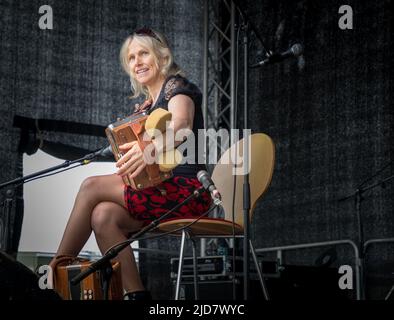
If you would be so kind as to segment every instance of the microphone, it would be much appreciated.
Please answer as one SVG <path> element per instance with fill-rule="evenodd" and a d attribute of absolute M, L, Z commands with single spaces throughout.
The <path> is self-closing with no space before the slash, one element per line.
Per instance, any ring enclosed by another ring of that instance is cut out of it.
<path fill-rule="evenodd" d="M 250 68 L 255 68 L 260 67 L 266 65 L 272 64 L 283 61 L 284 60 L 288 58 L 295 57 L 299 57 L 303 52 L 303 47 L 302 45 L 297 43 L 298 44 L 295 44 L 286 51 L 284 52 L 278 53 L 274 53 L 269 56 L 263 60 L 257 63 L 250 66 Z"/>
<path fill-rule="evenodd" d="M 98 151 L 98 156 L 104 157 L 108 157 L 113 156 L 113 153 L 111 145 L 107 145 L 109 146 L 103 148 Z"/>
<path fill-rule="evenodd" d="M 202 170 L 197 173 L 197 178 L 199 182 L 203 185 L 204 189 L 205 189 L 211 193 L 211 196 L 214 201 L 215 204 L 217 205 L 221 204 L 221 195 L 217 189 L 207 171 L 203 170 Z"/>
<path fill-rule="evenodd" d="M 98 158 L 96 157 L 104 158 L 108 158 L 111 156 L 113 156 L 112 148 L 110 144 L 109 146 L 105 147 L 102 148 L 88 155 L 89 158 L 89 155 L 91 159 Z"/>

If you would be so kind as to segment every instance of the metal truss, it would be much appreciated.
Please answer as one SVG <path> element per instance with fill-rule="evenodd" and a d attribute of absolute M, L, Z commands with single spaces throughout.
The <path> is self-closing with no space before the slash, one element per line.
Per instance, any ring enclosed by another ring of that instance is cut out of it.
<path fill-rule="evenodd" d="M 230 0 L 204 0 L 204 54 L 203 77 L 203 110 L 205 129 L 213 129 L 217 132 L 221 129 L 229 130 L 235 128 L 236 78 L 236 66 L 235 13 L 235 4 Z M 229 146 L 231 137 L 228 135 L 218 143 L 218 136 L 208 134 L 205 141 L 205 146 L 206 162 L 208 170 L 212 172 L 214 165 L 208 162 L 210 155 L 214 154 L 220 156 L 226 148 L 223 146 Z M 210 239 L 207 244 L 206 239 L 201 239 L 201 254 L 203 257 L 209 248 L 214 251 L 220 251 L 219 245 L 217 240 Z M 222 214 L 217 210 L 213 216 L 218 217 Z M 230 240 L 231 248 L 234 244 Z"/>
<path fill-rule="evenodd" d="M 236 57 L 235 24 L 235 4 L 230 0 L 204 0 L 204 59 L 203 82 L 203 111 L 205 128 L 218 130 L 223 128 L 229 130 L 235 128 L 235 111 Z M 205 151 L 207 156 L 213 152 L 220 154 L 224 151 L 217 145 L 217 137 L 210 137 L 208 134 Z M 228 145 L 229 141 L 221 141 L 221 144 Z M 217 147 L 219 150 L 212 150 Z"/>

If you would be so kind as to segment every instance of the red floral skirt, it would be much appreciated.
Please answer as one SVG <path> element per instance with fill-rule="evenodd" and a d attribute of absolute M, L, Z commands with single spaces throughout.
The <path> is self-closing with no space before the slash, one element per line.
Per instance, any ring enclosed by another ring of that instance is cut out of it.
<path fill-rule="evenodd" d="M 198 188 L 202 185 L 196 178 L 190 178 L 179 176 L 175 176 L 163 182 L 155 187 L 151 187 L 138 191 L 134 190 L 129 186 L 125 186 L 124 191 L 124 197 L 126 206 L 130 214 L 136 219 L 145 221 L 144 225 L 148 224 L 152 221 L 158 218 L 169 210 L 173 208 L 194 192 Z M 176 218 L 191 218 L 199 216 L 209 209 L 212 201 L 208 192 L 204 191 L 199 198 L 193 198 L 168 216 L 164 221 Z"/>

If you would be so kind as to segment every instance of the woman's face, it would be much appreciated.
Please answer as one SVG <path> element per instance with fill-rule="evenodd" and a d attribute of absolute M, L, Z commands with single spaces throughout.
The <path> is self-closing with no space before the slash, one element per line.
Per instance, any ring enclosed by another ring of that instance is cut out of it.
<path fill-rule="evenodd" d="M 147 86 L 154 85 L 156 81 L 160 80 L 160 73 L 156 65 L 154 57 L 152 52 L 145 46 L 141 44 L 136 40 L 132 40 L 129 46 L 128 51 L 128 55 L 129 67 L 133 78 L 141 84 Z"/>

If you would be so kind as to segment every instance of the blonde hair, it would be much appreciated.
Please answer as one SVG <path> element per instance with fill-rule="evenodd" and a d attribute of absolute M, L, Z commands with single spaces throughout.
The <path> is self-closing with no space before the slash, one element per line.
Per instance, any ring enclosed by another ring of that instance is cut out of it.
<path fill-rule="evenodd" d="M 130 44 L 133 40 L 137 40 L 142 45 L 146 47 L 153 55 L 156 66 L 160 73 L 166 78 L 171 75 L 183 75 L 183 72 L 174 61 L 173 55 L 165 38 L 162 34 L 150 29 L 155 37 L 148 35 L 134 33 L 126 38 L 121 47 L 120 54 L 120 60 L 122 67 L 126 73 L 130 76 L 131 90 L 134 94 L 130 98 L 135 98 L 142 94 L 147 98 L 149 98 L 149 93 L 146 86 L 141 85 L 138 81 L 135 80 L 129 66 L 128 55 L 128 49 Z M 160 69 L 160 60 L 164 61 Z"/>

